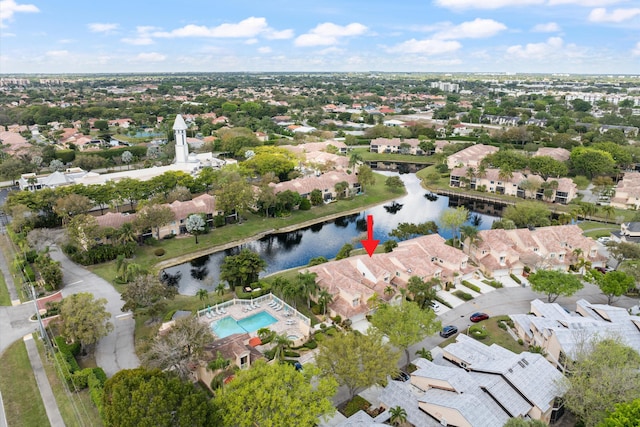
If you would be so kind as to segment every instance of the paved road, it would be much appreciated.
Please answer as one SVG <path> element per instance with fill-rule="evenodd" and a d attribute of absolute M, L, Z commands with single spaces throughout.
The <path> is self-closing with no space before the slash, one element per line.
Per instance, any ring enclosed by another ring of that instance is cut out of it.
<path fill-rule="evenodd" d="M 50 253 L 52 259 L 60 262 L 64 273 L 64 286 L 61 293 L 65 296 L 81 292 L 88 292 L 93 294 L 95 298 L 103 298 L 107 300 L 106 308 L 112 315 L 111 321 L 115 327 L 110 334 L 99 341 L 96 347 L 96 359 L 97 365 L 103 368 L 109 377 L 113 375 L 120 370 L 138 367 L 140 363 L 135 351 L 134 342 L 134 336 L 135 322 L 129 313 L 123 313 L 121 309 L 123 302 L 120 295 L 110 283 L 73 262 L 56 246 L 51 246 Z"/>

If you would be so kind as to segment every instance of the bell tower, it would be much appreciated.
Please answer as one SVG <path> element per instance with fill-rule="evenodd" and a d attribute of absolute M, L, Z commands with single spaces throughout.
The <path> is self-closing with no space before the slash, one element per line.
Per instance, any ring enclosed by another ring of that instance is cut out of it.
<path fill-rule="evenodd" d="M 175 119 L 173 127 L 174 132 L 175 136 L 175 163 L 187 163 L 188 159 L 189 153 L 188 145 L 186 139 L 186 134 L 187 126 L 182 116 L 178 114 Z"/>

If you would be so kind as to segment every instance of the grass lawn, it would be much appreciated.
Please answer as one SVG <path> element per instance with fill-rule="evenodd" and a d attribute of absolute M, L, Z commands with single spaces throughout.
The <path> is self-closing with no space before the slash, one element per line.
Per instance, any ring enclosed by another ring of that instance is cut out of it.
<path fill-rule="evenodd" d="M 484 326 L 487 332 L 487 336 L 483 339 L 478 341 L 488 346 L 494 343 L 514 352 L 518 354 L 526 350 L 525 346 L 520 344 L 515 340 L 512 337 L 509 333 L 498 326 L 498 321 L 504 319 L 504 315 L 500 317 L 494 317 L 478 323 L 479 326 Z M 439 347 L 443 348 L 456 341 L 456 335 L 450 337 L 441 343 Z M 461 330 L 460 333 L 466 334 L 467 330 Z"/>
<path fill-rule="evenodd" d="M 10 274 L 12 274 L 14 278 L 19 276 L 13 266 L 12 260 L 14 259 L 14 248 L 8 236 L 5 234 L 0 236 L 0 250 L 2 253 L 0 256 L 4 255 L 7 262 Z M 10 300 L 5 304 L 3 297 L 5 290 L 7 293 L 6 298 L 9 298 L 8 291 L 6 287 L 5 277 L 2 276 L 0 286 L 0 305 L 7 305 L 11 305 Z M 22 302 L 30 300 L 30 296 L 26 296 L 22 295 L 20 283 L 16 283 L 19 297 Z M 16 282 L 20 281 L 16 279 Z"/>
<path fill-rule="evenodd" d="M 27 353 L 26 347 L 23 340 L 18 340 L 7 349 L 0 358 L 0 388 L 3 398 L 7 421 L 9 426 L 46 426 L 50 425 L 35 379 Z"/>
<path fill-rule="evenodd" d="M 44 350 L 44 346 L 41 340 L 37 340 L 38 350 L 43 361 L 43 365 L 57 402 L 62 418 L 67 426 L 76 426 L 80 427 L 89 426 L 100 427 L 104 425 L 102 422 L 97 409 L 91 399 L 88 389 L 83 390 L 79 392 L 68 392 L 63 382 L 60 378 L 52 361 L 47 360 Z M 94 360 L 93 366 L 96 365 Z"/>
<path fill-rule="evenodd" d="M 607 224 L 598 222 L 590 221 L 583 221 L 577 225 L 583 230 L 585 236 L 595 238 L 606 236 L 610 236 L 610 232 L 620 230 L 620 226 L 613 224 Z"/>
<path fill-rule="evenodd" d="M 11 301 L 7 286 L 5 280 L 4 275 L 0 273 L 0 306 L 9 306 L 11 305 Z M 2 256 L 1 253 L 0 256 Z"/>
<path fill-rule="evenodd" d="M 434 164 L 434 159 L 429 156 L 425 156 L 384 153 L 376 153 L 370 152 L 368 147 L 359 147 L 351 151 L 359 154 L 363 161 L 373 161 L 396 162 L 400 162 L 420 164 Z"/>

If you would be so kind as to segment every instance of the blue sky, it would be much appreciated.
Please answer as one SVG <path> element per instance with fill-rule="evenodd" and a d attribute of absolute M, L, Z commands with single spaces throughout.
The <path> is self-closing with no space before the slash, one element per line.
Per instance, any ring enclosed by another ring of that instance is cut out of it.
<path fill-rule="evenodd" d="M 304 1 L 278 0 L 236 0 L 228 1 L 204 0 L 170 1 L 0 0 L 0 73 L 225 72 L 295 71 L 478 72 L 640 74 L 640 0 L 402 0 L 398 1 L 360 0 L 326 0 Z"/>

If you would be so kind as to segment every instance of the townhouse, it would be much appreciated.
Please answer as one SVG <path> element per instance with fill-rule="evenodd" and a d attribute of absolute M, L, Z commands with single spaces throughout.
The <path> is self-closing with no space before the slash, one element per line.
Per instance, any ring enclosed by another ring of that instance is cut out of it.
<path fill-rule="evenodd" d="M 498 147 L 481 144 L 475 144 L 477 145 L 470 146 L 447 157 L 447 165 L 449 169 L 453 169 L 457 167 L 472 167 L 477 168 L 485 157 L 498 151 Z"/>
<path fill-rule="evenodd" d="M 640 209 L 640 172 L 626 172 L 616 186 L 614 195 L 610 200 L 610 205 L 617 208 L 626 209 Z"/>
<path fill-rule="evenodd" d="M 564 372 L 569 362 L 575 359 L 581 349 L 592 340 L 613 337 L 621 339 L 624 344 L 640 352 L 640 316 L 632 315 L 624 308 L 601 304 L 593 304 L 583 299 L 577 300 L 575 312 L 567 312 L 563 307 L 556 303 L 546 303 L 538 299 L 531 301 L 530 314 L 518 314 L 509 316 L 513 322 L 517 335 L 528 345 L 540 346 L 545 351 L 545 356 L 554 367 Z"/>
<path fill-rule="evenodd" d="M 419 146 L 421 140 L 414 138 L 408 138 L 404 139 L 398 138 L 376 138 L 370 141 L 370 152 L 379 153 L 399 153 L 417 155 L 423 155 L 425 154 Z"/>
<path fill-rule="evenodd" d="M 335 187 L 337 183 L 347 182 L 346 195 L 357 194 L 360 190 L 360 186 L 357 175 L 352 173 L 350 174 L 343 171 L 334 170 L 323 174 L 316 174 L 297 178 L 293 180 L 269 184 L 274 190 L 275 194 L 288 190 L 299 193 L 303 197 L 308 198 L 313 190 L 319 189 L 321 192 L 326 203 L 339 197 Z"/>
<path fill-rule="evenodd" d="M 469 246 L 470 258 L 475 262 L 486 276 L 493 277 L 499 277 L 511 274 L 521 275 L 526 267 L 534 271 L 540 269 L 553 269 L 567 271 L 571 265 L 577 264 L 581 258 L 591 263 L 592 267 L 604 267 L 607 258 L 598 252 L 598 244 L 593 240 L 582 235 L 582 230 L 576 225 L 560 225 L 533 229 L 520 229 L 506 230 L 502 229 L 484 230 L 479 232 L 477 241 L 472 245 L 468 238 L 464 244 Z"/>
<path fill-rule="evenodd" d="M 557 147 L 540 147 L 537 151 L 532 154 L 533 157 L 538 157 L 545 156 L 550 157 L 557 161 L 564 162 L 568 161 L 570 157 L 570 151 L 563 148 Z"/>
<path fill-rule="evenodd" d="M 640 222 L 629 222 L 625 223 L 622 223 L 620 231 L 616 231 L 611 233 L 614 240 L 619 242 L 634 243 L 640 243 Z"/>
<path fill-rule="evenodd" d="M 400 242 L 392 253 L 376 254 L 372 258 L 366 255 L 356 256 L 303 269 L 305 271 L 316 273 L 316 282 L 320 288 L 325 289 L 333 296 L 333 301 L 327 308 L 332 315 L 338 314 L 344 318 L 352 318 L 366 314 L 370 308 L 367 303 L 375 294 L 379 297 L 387 299 L 391 297 L 388 288 L 396 292 L 401 288 L 406 288 L 409 277 L 416 276 L 426 281 L 436 278 L 443 284 L 454 283 L 471 276 L 476 270 L 469 262 L 469 258 L 464 252 L 447 245 L 441 236 L 434 234 Z"/>
<path fill-rule="evenodd" d="M 529 198 L 566 204 L 577 197 L 578 193 L 577 185 L 569 178 L 550 178 L 545 179 L 535 174 L 520 172 L 514 172 L 506 176 L 498 169 L 486 169 L 481 173 L 472 167 L 456 167 L 450 171 L 450 187 L 468 187 L 475 190 L 524 198 Z M 524 182 L 532 183 L 533 187 L 528 187 Z"/>

